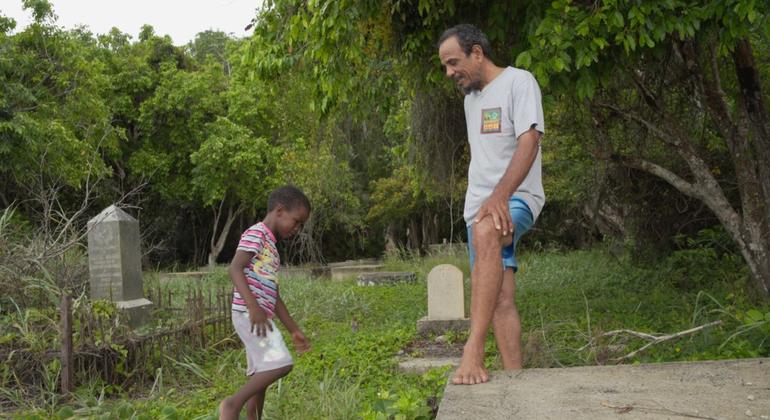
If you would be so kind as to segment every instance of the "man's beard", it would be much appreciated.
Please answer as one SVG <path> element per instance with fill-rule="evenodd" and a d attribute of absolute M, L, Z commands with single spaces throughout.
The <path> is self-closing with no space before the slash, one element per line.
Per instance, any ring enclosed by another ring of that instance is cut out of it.
<path fill-rule="evenodd" d="M 477 76 L 476 78 L 472 79 L 470 83 L 466 86 L 458 85 L 463 92 L 467 95 L 475 91 L 479 91 L 483 89 L 481 78 Z M 456 84 L 462 76 L 459 78 L 455 78 Z"/>
<path fill-rule="evenodd" d="M 463 92 L 467 95 L 475 91 L 479 91 L 482 90 L 482 84 L 481 80 L 473 80 L 468 86 L 462 87 L 461 88 Z"/>

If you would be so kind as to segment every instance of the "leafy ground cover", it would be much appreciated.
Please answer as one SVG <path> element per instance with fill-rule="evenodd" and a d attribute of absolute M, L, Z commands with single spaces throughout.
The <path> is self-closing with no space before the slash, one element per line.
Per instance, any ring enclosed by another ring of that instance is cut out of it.
<path fill-rule="evenodd" d="M 684 337 L 656 344 L 626 361 L 632 363 L 735 358 L 770 356 L 770 306 L 751 301 L 747 296 L 747 274 L 740 260 L 731 254 L 720 255 L 705 249 L 678 251 L 654 266 L 639 267 L 624 257 L 618 258 L 602 249 L 586 251 L 528 253 L 522 256 L 522 270 L 518 276 L 518 302 L 523 322 L 525 362 L 526 367 L 553 367 L 612 363 L 648 342 L 644 339 L 625 335 L 603 336 L 607 331 L 626 329 L 653 334 L 673 333 L 718 320 L 721 324 Z M 265 412 L 266 418 L 341 419 L 433 418 L 449 370 L 435 370 L 421 376 L 399 373 L 396 369 L 398 355 L 415 340 L 415 321 L 426 313 L 426 274 L 435 264 L 454 263 L 468 275 L 468 265 L 464 256 L 390 259 L 386 263 L 389 270 L 410 270 L 418 273 L 418 284 L 358 288 L 353 279 L 337 282 L 298 277 L 282 280 L 282 290 L 285 301 L 312 341 L 312 352 L 297 357 L 294 371 L 269 391 Z M 30 419 L 82 417 L 105 418 L 214 418 L 218 401 L 235 390 L 244 380 L 245 357 L 234 338 L 211 344 L 205 351 L 187 355 L 165 372 L 161 372 L 151 389 L 131 390 L 114 389 L 97 381 L 82 385 L 70 398 L 48 405 L 33 401 L 13 416 Z M 217 270 L 201 281 L 212 288 L 229 284 L 224 270 Z M 493 368 L 500 368 L 490 335 L 487 362 Z M 185 280 L 173 280 L 171 287 L 189 287 Z M 463 336 L 450 336 L 450 342 L 462 342 Z M 148 288 L 160 279 L 149 279 Z"/>

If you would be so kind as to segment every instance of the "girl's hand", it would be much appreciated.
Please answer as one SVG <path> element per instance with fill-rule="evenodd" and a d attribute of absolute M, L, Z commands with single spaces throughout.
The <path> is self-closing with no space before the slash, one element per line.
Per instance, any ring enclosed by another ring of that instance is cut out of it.
<path fill-rule="evenodd" d="M 291 335 L 294 346 L 298 353 L 302 353 L 306 352 L 310 350 L 310 343 L 302 332 L 301 330 L 295 330 Z"/>
<path fill-rule="evenodd" d="M 267 315 L 265 311 L 259 307 L 253 307 L 249 306 L 248 309 L 249 318 L 252 326 L 251 328 L 251 332 L 256 335 L 264 337 L 267 335 L 268 328 L 272 332 L 272 327 L 268 321 Z"/>

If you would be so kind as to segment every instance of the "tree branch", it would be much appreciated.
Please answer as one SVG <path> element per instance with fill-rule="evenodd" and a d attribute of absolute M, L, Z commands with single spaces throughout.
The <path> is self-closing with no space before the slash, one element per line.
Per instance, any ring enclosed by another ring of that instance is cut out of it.
<path fill-rule="evenodd" d="M 639 353 L 656 344 L 689 335 L 707 328 L 723 324 L 722 320 L 718 320 L 699 326 L 672 334 L 654 337 L 650 342 L 638 349 L 622 357 L 613 359 L 617 361 L 627 360 Z M 636 334 L 642 334 L 644 333 L 639 333 L 633 332 Z M 619 331 L 625 331 L 624 329 Z"/>
<path fill-rule="evenodd" d="M 599 102 L 595 104 L 602 108 L 608 109 L 619 114 L 628 120 L 634 121 L 645 127 L 659 138 L 668 144 L 677 147 L 681 146 L 681 141 L 670 134 L 660 129 L 657 124 L 654 124 L 638 114 L 634 112 L 624 110 L 613 104 Z"/>
<path fill-rule="evenodd" d="M 703 200 L 703 194 L 697 189 L 695 184 L 690 183 L 678 175 L 667 169 L 654 163 L 641 158 L 625 156 L 612 155 L 613 160 L 617 160 L 629 167 L 645 171 L 664 180 L 684 194 L 697 199 Z"/>

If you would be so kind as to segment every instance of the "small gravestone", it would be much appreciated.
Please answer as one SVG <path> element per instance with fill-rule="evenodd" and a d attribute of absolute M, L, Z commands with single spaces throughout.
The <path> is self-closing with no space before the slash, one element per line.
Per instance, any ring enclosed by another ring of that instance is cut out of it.
<path fill-rule="evenodd" d="M 414 272 L 375 272 L 373 273 L 366 273 L 358 275 L 357 280 L 357 286 L 368 286 L 389 285 L 403 283 L 416 283 L 416 276 Z"/>
<path fill-rule="evenodd" d="M 117 207 L 112 205 L 93 218 L 88 223 L 88 247 L 91 299 L 110 299 L 127 315 L 129 324 L 137 327 L 147 320 L 152 303 L 143 296 L 139 227 L 138 221 Z"/>
<path fill-rule="evenodd" d="M 433 268 L 428 275 L 427 283 L 428 293 L 428 316 L 417 321 L 417 330 L 419 334 L 426 335 L 431 333 L 438 334 L 443 334 L 449 331 L 463 332 L 469 330 L 469 319 L 465 317 L 464 308 L 464 299 L 463 276 L 462 271 L 450 264 L 442 264 Z"/>

